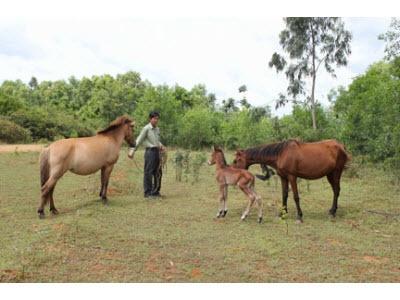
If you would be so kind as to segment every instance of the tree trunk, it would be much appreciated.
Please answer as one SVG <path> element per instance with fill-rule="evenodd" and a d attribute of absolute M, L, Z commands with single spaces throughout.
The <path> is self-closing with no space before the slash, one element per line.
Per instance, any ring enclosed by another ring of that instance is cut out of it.
<path fill-rule="evenodd" d="M 315 105 L 315 83 L 316 77 L 315 73 L 314 73 L 312 81 L 312 85 L 311 102 L 311 107 L 312 121 L 313 129 L 316 130 L 317 130 L 316 116 Z"/>
<path fill-rule="evenodd" d="M 312 47 L 312 82 L 311 101 L 311 111 L 312 117 L 313 129 L 314 131 L 317 130 L 316 118 L 315 105 L 315 86 L 316 76 L 315 57 L 316 57 L 315 50 L 315 41 L 313 27 L 311 24 Z"/>

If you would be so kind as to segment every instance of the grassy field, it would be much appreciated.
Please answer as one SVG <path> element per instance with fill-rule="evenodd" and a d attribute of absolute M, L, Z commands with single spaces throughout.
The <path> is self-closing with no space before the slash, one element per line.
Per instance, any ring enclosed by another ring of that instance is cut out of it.
<path fill-rule="evenodd" d="M 363 167 L 358 170 L 359 177 L 352 178 L 345 176 L 342 182 L 342 191 L 336 220 L 331 220 L 327 213 L 332 201 L 332 192 L 326 179 L 311 182 L 309 191 L 305 181 L 300 182 L 301 202 L 305 223 L 295 224 L 295 206 L 290 192 L 288 222 L 276 218 L 281 201 L 280 185 L 274 177 L 267 183 L 256 180 L 256 189 L 262 195 L 265 207 L 264 223 L 257 224 L 256 209 L 253 209 L 248 219 L 242 223 L 239 218 L 246 204 L 244 195 L 237 189 L 230 188 L 228 204 L 229 212 L 225 219 L 214 219 L 218 206 L 214 167 L 202 166 L 198 183 L 185 182 L 175 183 L 175 171 L 171 160 L 164 175 L 162 192 L 166 197 L 161 200 L 145 200 L 142 195 L 142 173 L 132 161 L 128 160 L 124 149 L 111 177 L 109 193 L 110 205 L 105 207 L 98 199 L 99 173 L 85 177 L 67 173 L 58 184 L 55 193 L 55 204 L 61 214 L 52 217 L 46 207 L 46 220 L 39 220 L 36 213 L 39 197 L 38 153 L 0 153 L 0 282 L 400 282 L 400 190 L 381 170 Z M 138 165 L 143 166 L 143 152 L 137 152 L 136 159 Z M 260 168 L 254 167 L 251 171 L 258 172 Z"/>

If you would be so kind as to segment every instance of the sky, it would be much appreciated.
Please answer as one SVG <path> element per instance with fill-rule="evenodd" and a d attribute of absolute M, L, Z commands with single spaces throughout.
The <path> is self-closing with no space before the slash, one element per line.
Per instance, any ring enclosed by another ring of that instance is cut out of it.
<path fill-rule="evenodd" d="M 290 113 L 290 106 L 274 110 L 274 101 L 279 93 L 285 92 L 287 85 L 285 76 L 268 67 L 268 62 L 274 52 L 281 52 L 278 37 L 280 32 L 284 27 L 282 17 L 267 16 L 243 17 L 239 15 L 232 16 L 154 17 L 150 15 L 140 16 L 105 16 L 86 17 L 82 15 L 73 17 L 64 15 L 59 17 L 18 16 L 0 20 L 0 81 L 20 79 L 27 83 L 33 75 L 40 81 L 66 79 L 72 75 L 78 77 L 106 74 L 114 75 L 130 71 L 139 72 L 143 78 L 155 84 L 181 85 L 189 89 L 196 84 L 205 84 L 209 93 L 215 93 L 218 101 L 231 97 L 239 99 L 238 87 L 245 84 L 248 90 L 246 97 L 252 105 L 270 105 L 275 116 Z M 365 72 L 369 65 L 383 58 L 384 43 L 376 38 L 379 34 L 388 31 L 391 18 L 354 18 L 344 17 L 345 27 L 352 32 L 353 36 L 348 66 L 337 69 L 335 79 L 321 70 L 317 77 L 316 96 L 321 103 L 328 105 L 326 94 L 332 89 L 340 85 L 347 86 L 356 76 Z"/>

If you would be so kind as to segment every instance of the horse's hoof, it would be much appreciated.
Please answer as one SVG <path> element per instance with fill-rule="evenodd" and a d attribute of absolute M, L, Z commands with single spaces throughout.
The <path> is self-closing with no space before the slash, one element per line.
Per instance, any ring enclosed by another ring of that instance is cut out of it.
<path fill-rule="evenodd" d="M 246 218 L 246 216 L 242 216 L 241 219 L 241 221 L 244 221 Z"/>
<path fill-rule="evenodd" d="M 50 212 L 54 215 L 55 215 L 59 214 L 58 210 L 55 208 L 50 208 Z"/>
<path fill-rule="evenodd" d="M 229 210 L 224 210 L 222 216 L 223 217 L 225 217 L 228 211 Z"/>
<path fill-rule="evenodd" d="M 263 218 L 261 217 L 258 218 L 258 223 L 262 223 Z"/>
<path fill-rule="evenodd" d="M 39 219 L 45 219 L 45 214 L 43 213 L 39 213 L 38 217 L 39 215 Z"/>
<path fill-rule="evenodd" d="M 297 219 L 296 222 L 296 224 L 302 224 L 303 222 L 303 220 L 301 219 Z"/>
<path fill-rule="evenodd" d="M 336 211 L 329 210 L 329 215 L 333 218 L 337 217 L 336 216 Z"/>

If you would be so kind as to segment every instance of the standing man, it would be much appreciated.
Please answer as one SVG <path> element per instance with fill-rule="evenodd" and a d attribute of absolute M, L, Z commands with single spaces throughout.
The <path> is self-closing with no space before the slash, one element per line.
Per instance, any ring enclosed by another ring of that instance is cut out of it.
<path fill-rule="evenodd" d="M 161 197 L 160 192 L 161 185 L 162 171 L 160 152 L 166 151 L 166 148 L 160 143 L 160 131 L 157 126 L 160 115 L 158 112 L 154 111 L 149 114 L 149 123 L 145 126 L 143 128 L 136 140 L 136 147 L 129 150 L 128 157 L 132 159 L 134 155 L 134 153 L 142 143 L 145 148 L 145 153 L 144 158 L 145 162 L 144 167 L 144 198 L 153 197 Z"/>

